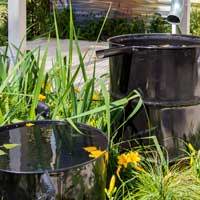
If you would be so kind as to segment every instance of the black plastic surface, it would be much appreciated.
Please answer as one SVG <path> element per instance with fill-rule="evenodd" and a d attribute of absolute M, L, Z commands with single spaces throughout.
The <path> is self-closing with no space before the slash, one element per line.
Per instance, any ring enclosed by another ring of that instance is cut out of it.
<path fill-rule="evenodd" d="M 135 138 L 139 139 L 153 135 L 157 137 L 160 144 L 164 146 L 168 151 L 170 160 L 183 155 L 183 150 L 185 146 L 186 142 L 190 142 L 200 149 L 200 144 L 199 140 L 200 136 L 200 122 L 199 118 L 200 114 L 200 37 L 181 35 L 159 34 L 132 35 L 124 35 L 113 37 L 108 40 L 111 49 L 120 49 L 132 47 L 132 51 L 110 56 L 110 84 L 111 98 L 118 99 L 127 95 L 135 89 L 139 90 L 143 98 L 146 111 L 142 109 L 132 118 L 127 123 L 119 136 L 126 140 L 131 138 Z M 129 116 L 135 106 L 135 102 L 130 102 L 126 108 L 125 115 Z M 150 121 L 147 122 L 147 113 Z M 107 55 L 109 51 L 106 51 Z"/>
<path fill-rule="evenodd" d="M 175 35 L 155 34 L 145 35 L 126 35 L 114 37 L 109 39 L 110 48 L 113 48 L 125 46 L 137 46 L 138 48 L 130 53 L 125 52 L 120 55 L 110 57 L 110 72 L 111 80 L 110 78 L 111 92 L 112 96 L 124 96 L 130 93 L 134 89 L 138 89 L 145 100 L 153 101 L 162 103 L 168 101 L 195 101 L 200 102 L 200 39 L 199 37 Z"/>

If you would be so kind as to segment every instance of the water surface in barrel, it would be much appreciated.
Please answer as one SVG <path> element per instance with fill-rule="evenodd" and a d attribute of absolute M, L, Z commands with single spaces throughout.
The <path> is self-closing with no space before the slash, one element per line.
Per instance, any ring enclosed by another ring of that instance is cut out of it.
<path fill-rule="evenodd" d="M 60 170 L 76 166 L 84 163 L 92 159 L 88 155 L 88 153 L 82 148 L 90 146 L 95 146 L 99 149 L 104 150 L 107 148 L 106 139 L 99 130 L 83 125 L 79 125 L 79 129 L 85 134 L 80 134 L 67 123 L 59 122 L 53 123 L 49 122 L 47 123 L 43 122 L 41 123 L 37 122 L 33 126 L 27 127 L 26 124 L 20 124 L 12 127 L 0 128 L 0 147 L 4 144 L 20 144 L 17 147 L 10 150 L 6 150 L 6 155 L 0 157 L 0 170 L 19 173 L 21 172 L 28 173 L 37 172 L 41 173 L 45 170 Z"/>

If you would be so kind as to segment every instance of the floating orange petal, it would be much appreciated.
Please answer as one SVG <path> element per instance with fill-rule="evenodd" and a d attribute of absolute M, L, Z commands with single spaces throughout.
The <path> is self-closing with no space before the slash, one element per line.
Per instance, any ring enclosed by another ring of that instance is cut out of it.
<path fill-rule="evenodd" d="M 26 127 L 31 127 L 35 125 L 32 123 L 26 123 Z"/>
<path fill-rule="evenodd" d="M 90 153 L 89 157 L 93 158 L 97 158 L 100 157 L 104 152 L 105 154 L 105 151 L 97 150 L 91 152 Z"/>
<path fill-rule="evenodd" d="M 90 153 L 90 152 L 98 150 L 96 149 L 98 148 L 94 146 L 90 146 L 88 147 L 84 147 L 83 149 L 88 152 Z"/>

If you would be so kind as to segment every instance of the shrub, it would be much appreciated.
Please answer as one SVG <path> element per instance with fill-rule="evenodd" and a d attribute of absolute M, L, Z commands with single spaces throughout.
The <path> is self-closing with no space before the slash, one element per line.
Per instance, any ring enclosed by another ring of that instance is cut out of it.
<path fill-rule="evenodd" d="M 171 31 L 171 25 L 164 20 L 159 14 L 154 14 L 156 15 L 153 15 L 150 21 L 150 22 L 149 30 L 147 30 L 151 33 L 170 33 Z"/>
<path fill-rule="evenodd" d="M 142 33 L 162 33 L 171 32 L 171 28 L 170 26 L 161 16 L 157 15 L 153 15 L 148 21 L 146 17 L 136 17 L 132 19 L 119 19 L 121 18 L 113 19 L 109 18 L 106 22 L 100 38 L 101 40 L 105 40 L 108 38 L 116 35 Z M 91 20 L 86 24 L 81 26 L 76 26 L 79 31 L 79 38 L 81 39 L 92 40 L 96 40 L 97 37 L 103 23 L 104 18 L 100 18 L 102 19 L 94 20 L 95 19 Z"/>
<path fill-rule="evenodd" d="M 29 27 L 29 30 L 27 36 L 28 39 L 32 39 L 37 36 L 42 35 L 48 32 L 50 27 L 51 27 L 50 20 L 50 1 L 48 0 L 28 0 L 27 3 L 27 27 Z"/>
<path fill-rule="evenodd" d="M 196 8 L 193 8 L 191 14 L 191 21 L 190 30 L 191 34 L 196 35 L 198 35 L 196 36 L 200 35 L 200 10 Z"/>
<path fill-rule="evenodd" d="M 1 46 L 5 46 L 7 43 L 7 39 L 8 31 L 7 27 L 8 23 L 7 10 L 7 4 L 4 2 L 0 2 L 0 44 Z"/>
<path fill-rule="evenodd" d="M 100 39 L 105 41 L 108 38 L 117 35 L 132 33 L 135 33 L 144 32 L 144 26 L 138 26 L 137 23 L 142 22 L 143 24 L 143 20 L 141 19 L 135 19 L 131 20 L 123 19 L 112 19 L 108 18 L 103 29 Z M 92 40 L 96 40 L 97 37 L 103 23 L 104 19 L 105 18 L 100 18 L 102 19 L 95 20 L 93 19 L 83 26 L 77 26 L 77 28 L 79 31 L 79 38 L 81 39 Z"/>

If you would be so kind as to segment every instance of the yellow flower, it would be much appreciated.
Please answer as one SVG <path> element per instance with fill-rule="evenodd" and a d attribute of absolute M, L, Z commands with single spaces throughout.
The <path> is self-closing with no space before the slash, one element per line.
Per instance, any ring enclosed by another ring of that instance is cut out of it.
<path fill-rule="evenodd" d="M 97 158 L 101 156 L 101 155 L 105 153 L 105 151 L 97 150 L 90 152 L 89 157 L 93 158 Z"/>
<path fill-rule="evenodd" d="M 139 161 L 140 162 L 141 159 L 139 153 L 138 152 L 134 152 L 130 151 L 132 152 L 127 153 L 127 156 L 130 163 L 135 163 L 136 165 Z"/>
<path fill-rule="evenodd" d="M 35 125 L 32 123 L 26 123 L 26 127 L 31 127 Z"/>
<path fill-rule="evenodd" d="M 109 186 L 108 193 L 108 194 L 112 194 L 113 193 L 115 189 L 116 177 L 115 175 L 112 175 Z"/>
<path fill-rule="evenodd" d="M 118 165 L 123 166 L 126 168 L 129 163 L 138 164 L 136 163 L 140 162 L 141 159 L 139 153 L 137 152 L 131 152 L 133 151 L 130 152 L 125 154 L 125 153 L 120 155 L 119 157 L 118 155 Z"/>
<path fill-rule="evenodd" d="M 46 100 L 46 96 L 45 96 L 41 94 L 40 94 L 38 98 L 40 102 L 41 101 L 45 101 Z"/>
<path fill-rule="evenodd" d="M 122 167 L 120 166 L 119 165 L 116 171 L 117 176 L 120 177 L 120 172 Z"/>
<path fill-rule="evenodd" d="M 126 168 L 129 162 L 128 158 L 126 154 L 120 154 L 122 155 L 118 156 L 118 165 L 124 166 Z"/>
<path fill-rule="evenodd" d="M 93 95 L 92 100 L 95 101 L 100 101 L 101 99 L 101 97 L 99 93 L 95 92 Z"/>
<path fill-rule="evenodd" d="M 89 146 L 91 147 L 84 147 L 83 149 L 88 152 L 91 153 L 92 151 L 96 151 L 98 149 L 94 146 Z"/>

